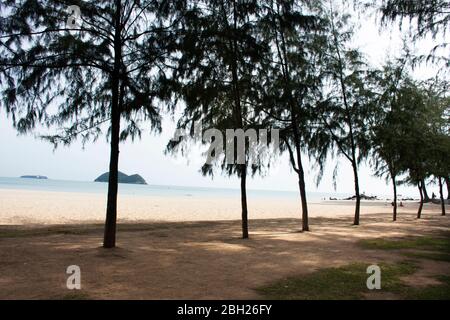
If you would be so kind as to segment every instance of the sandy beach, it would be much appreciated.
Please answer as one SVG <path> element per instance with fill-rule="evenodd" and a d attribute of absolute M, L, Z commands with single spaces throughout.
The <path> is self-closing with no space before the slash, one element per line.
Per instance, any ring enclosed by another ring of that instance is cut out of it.
<path fill-rule="evenodd" d="M 105 221 L 106 195 L 98 193 L 82 193 L 1 189 L 0 194 L 0 224 L 6 225 L 35 224 L 73 224 L 89 222 L 95 223 Z M 212 221 L 235 220 L 240 219 L 240 197 L 195 197 L 185 196 L 169 197 L 161 196 L 119 195 L 118 204 L 118 220 L 124 222 L 151 221 Z M 298 218 L 300 214 L 300 200 L 292 199 L 260 198 L 249 198 L 249 219 L 256 219 Z M 311 217 L 325 217 L 329 218 L 345 216 L 351 216 L 354 211 L 354 201 L 322 201 L 309 204 L 309 212 Z M 392 209 L 390 204 L 386 201 L 362 201 L 362 220 L 365 214 L 380 213 L 389 213 Z M 417 210 L 416 202 L 407 202 L 401 211 L 411 214 Z M 437 206 L 435 212 L 440 211 Z"/>
<path fill-rule="evenodd" d="M 366 214 L 361 226 L 353 227 L 347 217 L 335 218 L 310 218 L 312 232 L 304 233 L 298 232 L 299 219 L 262 219 L 250 221 L 250 239 L 244 240 L 240 238 L 240 221 L 182 222 L 124 223 L 118 225 L 118 248 L 105 250 L 101 246 L 103 224 L 44 226 L 0 226 L 0 299 L 259 299 L 264 298 L 254 289 L 291 276 L 303 277 L 323 268 L 338 267 L 354 263 L 372 264 L 397 263 L 405 260 L 403 251 L 366 250 L 358 243 L 364 239 L 406 239 L 419 236 L 438 236 L 449 231 L 450 219 L 437 215 L 434 208 L 425 210 L 424 219 L 418 220 L 412 215 L 400 211 L 399 221 L 393 223 L 388 214 Z M 429 285 L 436 285 L 435 277 L 449 274 L 449 262 L 420 259 L 415 262 L 420 268 L 413 276 L 402 277 L 402 281 L 414 288 Z M 66 289 L 66 268 L 70 265 L 79 265 L 82 273 L 82 289 L 75 292 Z M 367 293 L 364 297 L 368 299 L 397 299 L 403 297 L 384 291 Z"/>
<path fill-rule="evenodd" d="M 267 199 L 250 199 L 250 239 L 241 239 L 240 206 L 238 198 L 218 198 L 127 196 L 119 196 L 119 219 L 116 249 L 102 249 L 105 197 L 100 194 L 93 194 L 10 190 L 0 191 L 0 299 L 264 299 L 256 289 L 291 276 L 303 277 L 325 268 L 345 266 L 354 263 L 372 264 L 399 263 L 405 260 L 404 251 L 366 250 L 360 243 L 363 239 L 408 239 L 419 236 L 436 237 L 449 234 L 450 220 L 440 215 L 440 206 L 431 204 L 424 205 L 423 219 L 416 220 L 417 203 L 409 202 L 399 209 L 398 222 L 392 222 L 391 205 L 381 201 L 363 201 L 360 226 L 352 226 L 353 201 L 325 201 L 310 204 L 310 232 L 300 233 L 299 204 L 294 201 L 278 201 Z M 413 287 L 438 284 L 436 277 L 449 274 L 450 262 L 420 259 L 414 262 L 420 269 L 412 276 L 402 277 L 402 282 Z M 74 293 L 66 288 L 66 267 L 75 264 L 82 269 L 82 289 Z M 365 299 L 398 299 L 406 297 L 382 291 L 365 293 Z"/>

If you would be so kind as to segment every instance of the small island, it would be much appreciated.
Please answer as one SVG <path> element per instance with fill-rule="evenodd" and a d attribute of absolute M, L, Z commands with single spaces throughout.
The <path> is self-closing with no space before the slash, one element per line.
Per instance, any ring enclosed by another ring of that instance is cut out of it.
<path fill-rule="evenodd" d="M 146 181 L 139 175 L 138 174 L 128 175 L 123 173 L 119 171 L 118 174 L 118 183 L 135 184 L 147 185 Z M 106 172 L 98 177 L 95 181 L 96 182 L 108 182 L 109 180 L 109 172 Z"/>
<path fill-rule="evenodd" d="M 44 180 L 48 179 L 48 177 L 40 175 L 24 175 L 19 178 L 30 179 L 35 179 Z"/>

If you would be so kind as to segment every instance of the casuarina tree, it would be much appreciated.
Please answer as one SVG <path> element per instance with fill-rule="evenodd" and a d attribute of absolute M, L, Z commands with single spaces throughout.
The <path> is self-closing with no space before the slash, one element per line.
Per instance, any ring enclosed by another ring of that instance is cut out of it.
<path fill-rule="evenodd" d="M 304 153 L 315 156 L 318 150 L 326 150 L 329 143 L 320 140 L 318 135 L 313 136 L 314 127 L 317 122 L 317 113 L 313 112 L 316 99 L 321 87 L 320 62 L 326 50 L 324 31 L 324 20 L 321 16 L 321 3 L 313 3 L 306 1 L 289 1 L 267 0 L 262 2 L 263 6 L 260 23 L 260 30 L 261 36 L 271 47 L 264 60 L 264 67 L 260 71 L 258 77 L 262 83 L 261 98 L 257 110 L 265 114 L 265 119 L 274 126 L 279 127 L 281 140 L 280 149 L 288 152 L 290 163 L 297 176 L 302 212 L 302 231 L 309 231 L 307 195 L 306 190 L 304 160 Z"/>
<path fill-rule="evenodd" d="M 349 43 L 352 39 L 353 27 L 349 22 L 350 16 L 346 15 L 340 15 L 331 8 L 329 14 L 329 28 L 328 53 L 324 58 L 326 66 L 325 70 L 326 80 L 323 89 L 323 100 L 320 105 L 319 111 L 324 128 L 330 136 L 339 154 L 344 156 L 350 163 L 352 167 L 356 200 L 354 219 L 354 225 L 360 225 L 360 184 L 358 170 L 359 163 L 369 155 L 370 145 L 369 131 L 367 129 L 373 116 L 376 95 L 374 91 L 373 72 L 365 61 L 361 53 L 357 50 L 349 47 Z"/>
<path fill-rule="evenodd" d="M 255 35 L 259 12 L 259 1 L 242 1 L 206 0 L 204 1 L 191 1 L 183 20 L 184 32 L 178 47 L 180 54 L 177 65 L 176 77 L 178 84 L 175 90 L 180 98 L 186 105 L 177 127 L 180 131 L 189 127 L 188 139 L 182 137 L 168 144 L 168 151 L 172 153 L 187 147 L 184 142 L 193 139 L 205 143 L 220 142 L 226 136 L 226 148 L 217 148 L 208 156 L 215 161 L 208 162 L 201 168 L 204 175 L 213 175 L 216 166 L 228 175 L 236 175 L 240 178 L 242 235 L 244 239 L 249 237 L 248 228 L 247 179 L 250 169 L 253 174 L 259 165 L 249 165 L 248 143 L 244 142 L 244 151 L 239 146 L 243 146 L 234 133 L 243 133 L 261 126 L 258 115 L 254 112 L 254 103 L 258 99 L 257 90 L 258 82 L 255 76 L 256 71 L 261 65 L 261 59 L 267 46 Z M 194 124 L 201 120 L 202 128 L 200 134 L 195 134 Z M 203 139 L 205 132 L 216 133 Z"/>
<path fill-rule="evenodd" d="M 150 125 L 151 130 L 160 131 L 160 114 L 161 102 L 171 99 L 165 83 L 169 81 L 171 73 L 169 58 L 176 34 L 173 30 L 180 20 L 171 12 L 179 12 L 183 2 L 150 0 L 132 1 L 117 0 L 111 1 L 101 0 L 90 2 L 75 0 L 69 2 L 52 0 L 8 1 L 1 1 L 0 8 L 2 14 L 0 22 L 0 74 L 2 93 L 2 105 L 12 117 L 14 125 L 20 133 L 24 133 L 42 126 L 58 129 L 43 136 L 54 144 L 69 144 L 80 136 L 83 142 L 97 139 L 102 132 L 101 124 L 110 123 L 107 132 L 110 143 L 110 156 L 108 192 L 104 240 L 104 248 L 114 247 L 116 242 L 119 142 L 128 138 L 140 137 L 143 120 Z"/>

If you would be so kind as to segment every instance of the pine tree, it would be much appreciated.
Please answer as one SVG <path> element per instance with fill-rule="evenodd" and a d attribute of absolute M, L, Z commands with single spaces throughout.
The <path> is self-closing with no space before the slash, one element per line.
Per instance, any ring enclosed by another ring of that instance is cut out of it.
<path fill-rule="evenodd" d="M 192 139 L 206 143 L 212 143 L 202 139 L 203 135 L 195 136 L 193 126 L 195 121 L 202 121 L 203 133 L 210 129 L 217 130 L 220 137 L 226 136 L 228 130 L 246 130 L 260 127 L 258 116 L 254 111 L 254 105 L 257 98 L 256 90 L 258 80 L 254 76 L 267 47 L 255 35 L 255 30 L 258 19 L 259 10 L 258 1 L 254 0 L 247 1 L 239 0 L 228 1 L 222 0 L 206 0 L 204 1 L 191 1 L 189 10 L 184 19 L 185 32 L 179 47 L 181 53 L 175 78 L 179 79 L 178 95 L 186 104 L 182 117 L 178 121 L 178 129 L 190 129 L 189 134 Z M 250 170 L 254 174 L 260 166 L 249 166 L 248 142 L 245 152 L 244 163 L 238 163 L 237 151 L 237 142 L 234 138 L 227 142 L 227 147 L 232 143 L 234 151 L 233 155 L 227 154 L 225 148 L 214 155 L 215 162 L 205 164 L 202 168 L 202 174 L 213 175 L 216 164 L 228 175 L 236 175 L 240 178 L 242 229 L 242 238 L 248 238 L 247 178 Z M 168 143 L 167 150 L 173 153 L 186 147 L 186 138 Z"/>
<path fill-rule="evenodd" d="M 266 121 L 281 129 L 280 133 L 281 141 L 281 152 L 288 152 L 291 165 L 297 175 L 302 211 L 302 231 L 309 231 L 308 212 L 305 178 L 304 162 L 302 152 L 306 152 L 313 158 L 319 148 L 327 149 L 327 143 L 316 138 L 314 143 L 312 138 L 317 115 L 312 111 L 321 86 L 320 73 L 320 60 L 325 50 L 320 4 L 316 4 L 305 1 L 290 1 L 269 0 L 261 2 L 264 3 L 261 21 L 261 35 L 270 46 L 271 50 L 264 60 L 264 67 L 258 77 L 263 83 L 261 90 L 262 98 L 257 111 L 265 113 Z"/>
<path fill-rule="evenodd" d="M 398 0 L 382 0 L 375 3 L 382 15 L 381 22 L 384 25 L 395 22 L 398 22 L 401 28 L 406 19 L 410 24 L 410 32 L 412 35 L 412 41 L 416 41 L 429 36 L 436 40 L 440 36 L 445 36 L 450 30 L 450 1 L 446 0 L 416 0 L 412 1 Z M 419 56 L 417 60 L 420 62 L 424 60 L 436 63 L 443 62 L 446 68 L 450 67 L 450 55 L 448 55 L 450 43 L 444 37 L 442 42 L 436 44 L 432 49 L 430 53 L 424 56 Z"/>
<path fill-rule="evenodd" d="M 147 0 L 138 1 L 104 0 L 89 2 L 75 0 L 70 2 L 71 6 L 64 2 L 54 0 L 2 1 L 0 7 L 2 14 L 0 22 L 0 69 L 2 92 L 2 104 L 12 116 L 14 125 L 19 132 L 25 133 L 41 126 L 57 127 L 59 132 L 51 132 L 44 137 L 56 145 L 69 144 L 80 136 L 83 142 L 97 139 L 101 133 L 100 124 L 110 122 L 108 133 L 111 147 L 107 207 L 103 247 L 110 248 L 115 246 L 116 234 L 119 142 L 129 137 L 133 138 L 141 136 L 141 122 L 149 122 L 152 130 L 160 131 L 160 102 L 169 101 L 170 97 L 167 84 L 171 76 L 170 55 L 176 42 L 174 29 L 180 20 L 173 12 L 180 12 L 182 2 Z"/>
<path fill-rule="evenodd" d="M 345 157 L 351 164 L 353 172 L 356 201 L 354 219 L 354 225 L 360 225 L 360 187 L 358 169 L 359 163 L 368 156 L 370 149 L 369 135 L 367 130 L 374 111 L 375 101 L 376 96 L 373 83 L 373 72 L 364 60 L 362 55 L 358 50 L 350 48 L 348 44 L 351 40 L 353 35 L 353 27 L 349 24 L 350 15 L 340 15 L 331 8 L 329 15 L 329 27 L 328 54 L 325 58 L 327 80 L 323 89 L 324 93 L 324 99 L 318 112 L 322 118 L 324 128 L 337 148 L 337 152 Z"/>

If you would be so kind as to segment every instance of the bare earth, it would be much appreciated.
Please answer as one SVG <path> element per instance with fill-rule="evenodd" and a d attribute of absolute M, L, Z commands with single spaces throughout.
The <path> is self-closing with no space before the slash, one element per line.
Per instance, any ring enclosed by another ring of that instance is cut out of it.
<path fill-rule="evenodd" d="M 4 211 L 14 206 L 8 201 L 0 201 L 0 299 L 61 299 L 74 292 L 66 288 L 66 268 L 70 265 L 78 265 L 81 269 L 82 290 L 78 293 L 82 298 L 106 299 L 260 299 L 254 288 L 287 276 L 310 273 L 320 268 L 335 267 L 354 262 L 380 263 L 398 261 L 405 258 L 393 252 L 362 249 L 357 243 L 359 239 L 398 237 L 437 234 L 450 230 L 450 218 L 440 216 L 439 206 L 426 204 L 422 220 L 415 220 L 416 204 L 410 203 L 400 209 L 398 222 L 391 222 L 390 207 L 382 203 L 363 203 L 361 226 L 352 226 L 352 203 L 327 202 L 312 205 L 311 233 L 299 233 L 300 220 L 284 216 L 279 208 L 272 213 L 277 219 L 266 219 L 266 215 L 250 221 L 250 240 L 240 240 L 240 222 L 236 220 L 219 221 L 222 214 L 209 214 L 212 221 L 152 221 L 127 217 L 120 222 L 118 233 L 118 248 L 106 250 L 101 247 L 103 224 L 77 218 L 76 223 L 68 224 L 66 220 L 59 221 L 57 217 L 68 216 L 60 209 L 72 205 L 71 211 L 93 205 L 86 197 L 83 203 L 60 203 L 52 210 L 61 214 L 47 220 L 27 214 L 21 216 L 18 211 Z M 450 273 L 449 262 L 422 261 L 419 278 L 404 280 L 419 285 L 432 281 L 433 275 Z M 209 215 L 203 206 L 203 214 L 195 216 L 193 220 Z M 393 298 L 382 294 L 371 298 Z M 186 212 L 195 212 L 184 203 Z M 153 207 L 146 210 L 153 215 Z M 329 212 L 342 212 L 332 216 Z M 164 220 L 157 214 L 157 220 Z M 29 203 L 30 208 L 38 207 Z M 266 206 L 272 210 L 276 207 Z"/>

